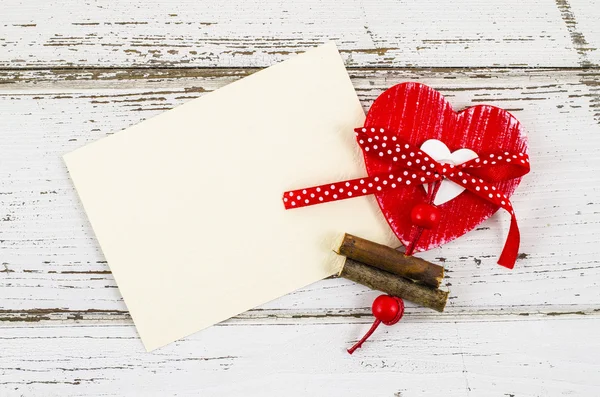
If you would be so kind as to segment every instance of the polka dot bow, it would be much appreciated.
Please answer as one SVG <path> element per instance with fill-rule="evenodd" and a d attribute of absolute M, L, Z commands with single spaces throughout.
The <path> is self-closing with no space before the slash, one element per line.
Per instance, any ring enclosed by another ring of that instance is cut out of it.
<path fill-rule="evenodd" d="M 493 183 L 520 177 L 529 172 L 529 157 L 523 153 L 498 152 L 481 154 L 476 158 L 457 165 L 438 162 L 419 149 L 381 128 L 357 128 L 355 132 L 358 143 L 366 156 L 376 156 L 381 161 L 390 162 L 390 172 L 335 183 L 331 183 L 287 192 L 284 193 L 283 200 L 285 208 L 290 209 L 382 192 L 413 184 L 429 184 L 440 181 L 445 178 L 463 187 L 470 192 L 487 201 L 507 211 L 511 216 L 511 223 L 506 242 L 498 262 L 502 266 L 513 268 L 517 258 L 520 240 L 520 235 L 513 207 L 507 196 L 499 192 Z"/>

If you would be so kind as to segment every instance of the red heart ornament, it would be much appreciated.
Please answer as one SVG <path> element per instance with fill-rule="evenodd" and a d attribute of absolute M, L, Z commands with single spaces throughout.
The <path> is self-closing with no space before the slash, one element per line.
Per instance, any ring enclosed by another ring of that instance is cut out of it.
<path fill-rule="evenodd" d="M 527 139 L 517 119 L 507 111 L 493 106 L 485 105 L 474 106 L 457 113 L 452 108 L 449 102 L 437 91 L 427 86 L 417 83 L 410 82 L 396 85 L 382 93 L 373 103 L 366 117 L 365 127 L 384 128 L 410 144 L 419 147 L 428 139 L 436 139 L 444 143 L 453 152 L 462 148 L 467 148 L 479 153 L 498 151 L 527 154 L 528 148 Z M 441 218 L 438 224 L 433 229 L 424 229 L 414 248 L 417 252 L 437 247 L 467 233 L 495 213 L 499 207 L 465 190 L 453 199 L 439 206 Z M 375 193 L 379 205 L 392 230 L 405 246 L 410 245 L 413 226 L 410 215 L 412 208 L 425 200 L 426 194 L 422 186 L 414 184 L 397 189 Z M 390 162 L 379 161 L 376 157 L 364 155 L 367 171 L 370 176 L 391 171 Z M 494 183 L 498 191 L 510 197 L 521 181 L 521 176 L 510 180 Z"/>

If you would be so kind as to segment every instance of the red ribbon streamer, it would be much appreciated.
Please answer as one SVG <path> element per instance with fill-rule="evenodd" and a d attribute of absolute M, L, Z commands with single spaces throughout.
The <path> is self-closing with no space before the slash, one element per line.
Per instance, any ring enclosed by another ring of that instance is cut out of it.
<path fill-rule="evenodd" d="M 296 208 L 372 194 L 394 189 L 399 189 L 406 185 L 417 184 L 428 184 L 445 178 L 454 182 L 481 198 L 509 212 L 511 220 L 508 236 L 498 262 L 502 266 L 512 269 L 517 259 L 520 240 L 520 235 L 513 207 L 507 196 L 499 192 L 492 183 L 521 177 L 530 171 L 528 155 L 523 153 L 497 152 L 480 154 L 477 158 L 458 165 L 440 163 L 429 157 L 426 153 L 380 128 L 355 128 L 358 143 L 366 156 L 377 156 L 380 160 L 390 162 L 393 166 L 392 171 L 360 178 L 301 189 L 284 193 L 283 200 L 286 209 Z"/>

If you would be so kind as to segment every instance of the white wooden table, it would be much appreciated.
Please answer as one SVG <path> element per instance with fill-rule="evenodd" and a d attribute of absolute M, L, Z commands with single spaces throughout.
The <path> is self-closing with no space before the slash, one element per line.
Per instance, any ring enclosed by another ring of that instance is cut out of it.
<path fill-rule="evenodd" d="M 0 18 L 0 396 L 138 395 L 411 396 L 591 396 L 600 394 L 600 175 L 600 2 L 594 0 L 414 1 L 410 0 L 285 2 L 280 0 L 183 1 L 115 0 L 45 2 L 2 0 Z M 322 281 L 152 353 L 145 352 L 62 163 L 61 154 L 124 128 L 330 39 L 338 44 L 365 109 L 387 87 L 406 80 L 422 81 L 442 91 L 457 109 L 484 102 L 507 108 L 521 120 L 530 135 L 532 170 L 513 197 L 522 232 L 521 258 L 513 272 L 495 265 L 506 231 L 506 219 L 499 213 L 467 236 L 421 256 L 447 266 L 451 299 L 443 315 L 408 304 L 405 318 L 397 326 L 382 328 L 352 357 L 344 351 L 370 327 L 370 303 L 378 293 L 339 278 Z"/>

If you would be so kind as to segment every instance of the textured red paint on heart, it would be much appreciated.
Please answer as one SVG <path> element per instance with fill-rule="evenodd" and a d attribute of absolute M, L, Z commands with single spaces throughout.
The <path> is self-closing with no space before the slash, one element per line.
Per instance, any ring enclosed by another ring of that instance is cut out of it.
<path fill-rule="evenodd" d="M 474 106 L 457 113 L 452 108 L 448 101 L 436 90 L 418 83 L 403 83 L 388 89 L 377 98 L 369 110 L 365 123 L 365 127 L 385 128 L 389 131 L 393 131 L 402 139 L 418 147 L 429 139 L 436 139 L 445 143 L 451 151 L 467 148 L 479 153 L 497 151 L 506 151 L 516 153 L 528 153 L 527 139 L 518 120 L 507 111 L 493 106 L 483 105 Z M 466 191 L 453 199 L 439 206 L 440 212 L 440 221 L 433 229 L 424 230 L 416 246 L 416 251 L 424 251 L 441 245 L 463 235 L 491 216 L 499 207 Z M 424 201 L 426 195 L 422 185 L 410 185 L 399 189 L 386 191 L 376 194 L 379 205 L 391 228 L 406 247 L 410 243 L 412 227 L 411 211 L 414 206 Z M 369 175 L 390 171 L 391 167 L 389 162 L 383 162 L 372 156 L 365 156 L 366 169 Z M 499 192 L 511 196 L 521 180 L 521 177 L 494 184 Z"/>

